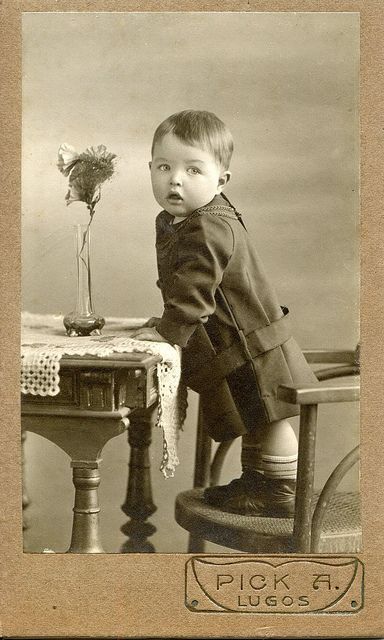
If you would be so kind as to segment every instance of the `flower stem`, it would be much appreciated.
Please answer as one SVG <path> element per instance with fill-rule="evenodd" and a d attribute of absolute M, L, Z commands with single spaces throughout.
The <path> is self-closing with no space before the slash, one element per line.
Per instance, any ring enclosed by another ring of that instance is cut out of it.
<path fill-rule="evenodd" d="M 89 232 L 90 226 L 92 222 L 95 211 L 94 205 L 88 205 L 88 208 L 90 212 L 90 219 L 84 232 L 83 237 L 82 245 L 79 253 L 79 257 L 82 261 L 87 269 L 88 269 L 88 267 L 83 258 L 82 253 L 86 242 L 87 236 Z"/>

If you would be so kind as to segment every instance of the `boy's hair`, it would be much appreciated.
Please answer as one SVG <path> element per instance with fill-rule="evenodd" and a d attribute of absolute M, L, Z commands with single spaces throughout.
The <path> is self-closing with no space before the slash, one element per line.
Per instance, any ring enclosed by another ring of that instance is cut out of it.
<path fill-rule="evenodd" d="M 231 133 L 223 122 L 214 114 L 208 111 L 190 110 L 185 110 L 170 116 L 159 125 L 155 131 L 152 146 L 152 156 L 154 150 L 155 144 L 161 140 L 167 133 L 172 133 L 176 136 L 183 142 L 192 146 L 197 144 L 204 148 L 209 150 L 215 158 L 217 163 L 224 169 L 228 170 L 233 150 L 233 141 Z"/>

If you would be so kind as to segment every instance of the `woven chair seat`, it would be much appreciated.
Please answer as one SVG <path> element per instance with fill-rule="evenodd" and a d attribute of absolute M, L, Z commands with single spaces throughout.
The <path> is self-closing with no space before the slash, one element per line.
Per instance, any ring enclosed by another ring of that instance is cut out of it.
<path fill-rule="evenodd" d="M 193 489 L 179 494 L 176 500 L 175 517 L 178 524 L 196 536 L 219 545 L 246 552 L 255 553 L 288 553 L 294 551 L 292 535 L 294 519 L 243 516 L 222 511 L 218 508 L 210 506 L 203 501 L 203 489 Z M 321 553 L 347 553 L 359 551 L 361 546 L 361 529 L 359 495 L 355 493 L 344 493 L 338 492 L 333 497 L 324 520 L 319 551 Z M 319 496 L 315 495 L 314 504 Z"/>

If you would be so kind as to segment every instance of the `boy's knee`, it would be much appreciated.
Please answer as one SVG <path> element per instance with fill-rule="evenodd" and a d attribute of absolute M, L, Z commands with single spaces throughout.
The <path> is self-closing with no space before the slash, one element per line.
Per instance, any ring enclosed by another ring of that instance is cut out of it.
<path fill-rule="evenodd" d="M 297 450 L 297 439 L 294 431 L 289 421 L 285 419 L 271 422 L 264 430 L 264 436 L 262 445 L 263 453 L 267 455 L 293 455 Z"/>

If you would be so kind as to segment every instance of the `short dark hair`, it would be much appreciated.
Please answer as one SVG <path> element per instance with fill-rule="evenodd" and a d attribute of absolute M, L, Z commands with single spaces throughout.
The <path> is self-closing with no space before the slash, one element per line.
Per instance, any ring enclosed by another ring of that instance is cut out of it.
<path fill-rule="evenodd" d="M 151 152 L 153 153 L 155 145 L 158 142 L 168 133 L 172 133 L 185 143 L 193 146 L 197 143 L 209 150 L 223 169 L 228 169 L 233 151 L 233 141 L 231 133 L 224 123 L 213 113 L 207 111 L 191 110 L 185 110 L 174 114 L 163 121 L 157 128 L 154 134 Z"/>

